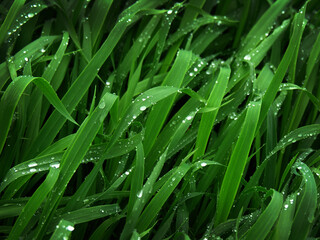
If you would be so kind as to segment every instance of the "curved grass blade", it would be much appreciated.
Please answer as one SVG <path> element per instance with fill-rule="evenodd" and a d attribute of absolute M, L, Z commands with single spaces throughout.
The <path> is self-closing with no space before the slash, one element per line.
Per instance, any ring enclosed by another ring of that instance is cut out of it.
<path fill-rule="evenodd" d="M 67 107 L 70 112 L 73 111 L 89 88 L 99 71 L 101 67 L 107 59 L 118 42 L 129 24 L 125 21 L 119 21 L 115 26 L 110 33 L 108 37 L 94 56 L 77 78 L 73 83 L 67 92 L 62 99 L 62 101 Z M 42 128 L 37 138 L 33 142 L 30 148 L 32 150 L 29 154 L 29 156 L 33 157 L 40 151 L 41 151 L 50 144 L 58 133 L 65 122 L 65 119 L 60 117 L 55 110 L 51 115 Z M 134 12 L 132 17 L 134 16 L 136 12 Z"/>
<path fill-rule="evenodd" d="M 246 234 L 245 233 L 244 239 L 264 239 L 267 237 L 276 221 L 277 220 L 280 213 L 283 202 L 283 199 L 282 194 L 274 190 L 270 190 L 274 193 L 272 195 L 272 199 L 270 202 L 268 206 L 257 220 L 257 221 Z"/>
<path fill-rule="evenodd" d="M 271 152 L 270 152 L 262 163 L 256 170 L 243 190 L 238 202 L 238 205 L 243 207 L 246 208 L 249 203 L 252 196 L 247 194 L 247 191 L 255 186 L 257 186 L 259 182 L 259 180 L 263 172 L 269 161 L 274 154 L 297 141 L 315 136 L 320 133 L 320 124 L 313 124 L 315 125 L 310 125 L 299 128 L 291 132 L 282 138 Z M 293 164 L 293 161 L 290 163 L 289 164 Z"/>
<path fill-rule="evenodd" d="M 292 131 L 283 137 L 278 143 L 274 149 L 270 152 L 266 158 L 266 160 L 270 158 L 272 155 L 288 146 L 289 145 L 294 143 L 300 140 L 315 136 L 319 134 L 320 134 L 320 124 L 313 124 L 311 125 L 303 126 L 303 127 L 296 129 Z"/>
<path fill-rule="evenodd" d="M 9 85 L 1 99 L 0 106 L 0 150 L 0 154 L 5 143 L 6 138 L 9 131 L 12 119 L 14 112 L 19 100 L 25 89 L 33 81 L 41 90 L 51 104 L 67 119 L 76 124 L 77 124 L 66 109 L 49 83 L 43 78 L 35 77 L 22 76 L 18 77 Z"/>
<path fill-rule="evenodd" d="M 320 102 L 318 98 L 316 97 L 309 91 L 305 88 L 292 83 L 283 83 L 285 84 L 281 84 L 279 90 L 282 91 L 295 90 L 299 90 L 305 93 L 318 110 L 319 112 L 320 110 Z"/>
<path fill-rule="evenodd" d="M 317 186 L 312 172 L 309 168 L 305 163 L 298 161 L 300 162 L 296 162 L 293 168 L 298 169 L 302 174 L 303 179 L 302 186 L 303 190 L 297 197 L 297 206 L 296 211 L 292 225 L 291 233 L 290 235 L 290 239 L 306 239 L 309 233 L 310 228 L 312 227 L 317 207 Z"/>
<path fill-rule="evenodd" d="M 44 36 L 37 39 L 26 46 L 18 52 L 11 58 L 7 61 L 12 61 L 11 63 L 15 67 L 15 71 L 20 69 L 25 65 L 26 61 L 30 59 L 31 57 L 34 61 L 37 57 L 39 57 L 43 55 L 43 51 L 46 47 L 47 46 L 51 44 L 55 41 L 59 39 L 59 36 Z M 1 64 L 0 65 L 0 90 L 2 90 L 10 76 L 9 72 L 7 68 L 7 63 L 5 62 Z"/>

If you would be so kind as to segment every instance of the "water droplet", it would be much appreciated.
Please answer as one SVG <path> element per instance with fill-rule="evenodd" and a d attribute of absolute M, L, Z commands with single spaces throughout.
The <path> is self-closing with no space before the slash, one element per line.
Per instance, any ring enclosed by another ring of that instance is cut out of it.
<path fill-rule="evenodd" d="M 101 109 L 104 109 L 105 107 L 105 102 L 103 101 L 101 101 L 99 105 L 100 110 Z"/>
<path fill-rule="evenodd" d="M 54 162 L 56 163 L 52 163 L 51 162 L 50 167 L 55 168 L 59 168 L 60 167 L 60 163 L 58 162 Z"/>
<path fill-rule="evenodd" d="M 34 13 L 29 13 L 27 16 L 30 18 L 32 18 L 34 15 Z"/>
<path fill-rule="evenodd" d="M 142 190 L 138 192 L 137 197 L 140 198 L 141 198 L 143 194 L 143 190 Z"/>
<path fill-rule="evenodd" d="M 168 10 L 167 13 L 168 14 L 172 14 L 173 11 L 172 10 Z"/>
<path fill-rule="evenodd" d="M 251 56 L 250 55 L 246 55 L 244 58 L 244 60 L 250 61 L 251 60 Z"/>
<path fill-rule="evenodd" d="M 201 164 L 202 168 L 203 167 L 207 166 L 207 163 L 203 162 Z"/>
<path fill-rule="evenodd" d="M 187 116 L 186 118 L 187 120 L 191 120 L 192 118 L 192 116 Z"/>
<path fill-rule="evenodd" d="M 140 109 L 141 111 L 145 111 L 146 110 L 146 106 L 141 106 Z"/>
<path fill-rule="evenodd" d="M 38 165 L 37 163 L 33 162 L 32 162 L 28 164 L 28 167 L 34 167 Z"/>
<path fill-rule="evenodd" d="M 65 228 L 69 231 L 73 231 L 74 229 L 74 227 L 70 225 Z"/>
<path fill-rule="evenodd" d="M 37 169 L 34 168 L 30 169 L 30 172 L 36 172 L 36 170 Z"/>

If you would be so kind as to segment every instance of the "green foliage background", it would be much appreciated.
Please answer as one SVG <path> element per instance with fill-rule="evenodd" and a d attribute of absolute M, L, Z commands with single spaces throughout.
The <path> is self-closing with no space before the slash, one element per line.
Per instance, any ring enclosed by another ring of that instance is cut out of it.
<path fill-rule="evenodd" d="M 202 239 L 318 239 L 320 235 L 319 201 L 320 166 L 320 99 L 319 71 L 320 39 L 320 1 L 280 0 L 190 0 L 186 1 L 152 0 L 127 1 L 121 0 L 3 0 L 0 4 L 0 183 L 0 239 Z"/>

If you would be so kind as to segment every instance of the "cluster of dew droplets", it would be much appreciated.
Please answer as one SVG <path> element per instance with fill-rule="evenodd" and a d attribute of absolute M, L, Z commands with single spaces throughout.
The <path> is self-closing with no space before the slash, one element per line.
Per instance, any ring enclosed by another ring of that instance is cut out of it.
<path fill-rule="evenodd" d="M 193 66 L 188 72 L 189 77 L 193 77 L 197 75 L 199 72 L 200 74 L 200 72 L 204 66 L 205 65 L 206 65 L 208 64 L 203 61 L 201 59 L 200 61 L 194 64 Z"/>
<path fill-rule="evenodd" d="M 134 105 L 136 104 L 138 108 L 138 110 L 136 113 L 135 109 L 131 114 L 126 117 L 126 119 L 128 126 L 131 125 L 131 124 L 138 116 L 139 115 L 146 110 L 150 105 L 154 105 L 154 103 L 152 101 L 152 96 L 146 95 L 148 96 L 146 96 L 142 94 L 139 97 L 132 101 L 133 106 Z"/>
<path fill-rule="evenodd" d="M 165 23 L 166 24 L 170 26 L 171 25 L 173 20 L 175 16 L 178 12 L 177 10 L 169 9 L 164 15 L 164 22 L 163 20 L 162 25 L 163 27 Z"/>
<path fill-rule="evenodd" d="M 212 61 L 209 66 L 207 70 L 206 69 L 206 74 L 208 75 L 212 75 L 211 74 L 215 71 L 213 70 L 217 68 L 217 64 L 216 61 Z"/>
<path fill-rule="evenodd" d="M 229 119 L 233 120 L 237 120 L 238 118 L 238 114 L 236 112 L 232 112 L 232 113 L 228 115 Z"/>
<path fill-rule="evenodd" d="M 294 199 L 291 197 L 290 196 L 284 204 L 284 210 L 286 211 L 289 207 L 289 206 L 294 204 Z"/>
<path fill-rule="evenodd" d="M 61 226 L 64 230 L 65 229 L 70 232 L 74 231 L 75 227 L 74 229 L 74 226 L 70 225 L 63 225 Z M 61 227 L 58 225 L 56 225 L 56 229 L 59 229 Z M 67 239 L 65 240 L 69 239 L 65 236 L 64 235 L 63 240 L 64 240 Z"/>
<path fill-rule="evenodd" d="M 30 11 L 27 13 L 22 13 L 16 20 L 13 24 L 11 28 L 8 32 L 9 37 L 10 36 L 18 31 L 19 28 L 23 25 L 30 19 L 37 15 L 42 9 L 46 7 L 45 5 L 39 3 L 37 4 L 31 4 L 30 7 Z"/>
<path fill-rule="evenodd" d="M 111 89 L 111 82 L 107 81 L 105 83 L 106 88 Z"/>
<path fill-rule="evenodd" d="M 96 161 L 100 159 L 100 155 L 101 155 L 103 151 L 102 152 L 102 147 L 100 146 L 92 146 L 88 152 L 86 154 L 84 158 L 81 162 L 82 163 L 86 163 Z"/>

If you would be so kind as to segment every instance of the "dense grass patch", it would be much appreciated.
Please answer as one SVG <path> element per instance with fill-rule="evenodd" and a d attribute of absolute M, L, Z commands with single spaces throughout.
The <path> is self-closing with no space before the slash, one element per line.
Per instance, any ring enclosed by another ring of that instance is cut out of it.
<path fill-rule="evenodd" d="M 3 0 L 0 4 L 0 195 L 0 239 L 7 239 L 204 239 L 317 239 L 320 235 L 319 195 L 320 189 L 320 114 L 319 56 L 320 52 L 320 1 L 258 0 L 191 0 L 182 2 L 163 0 L 118 1 L 108 0 Z"/>

